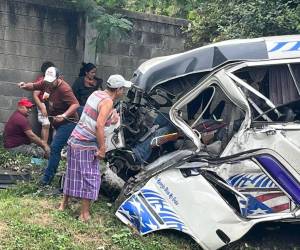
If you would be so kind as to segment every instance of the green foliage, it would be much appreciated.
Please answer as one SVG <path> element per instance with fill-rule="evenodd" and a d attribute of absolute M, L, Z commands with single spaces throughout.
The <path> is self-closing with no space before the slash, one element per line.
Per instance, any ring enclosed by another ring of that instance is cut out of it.
<path fill-rule="evenodd" d="M 98 31 L 100 31 L 97 35 L 92 42 L 97 48 L 100 51 L 104 49 L 108 41 L 113 40 L 119 39 L 122 37 L 126 36 L 127 34 L 131 29 L 132 23 L 118 14 L 115 14 L 111 15 L 106 13 L 101 15 L 98 18 L 93 20 L 92 23 L 93 27 Z"/>
<path fill-rule="evenodd" d="M 228 39 L 239 38 L 249 38 L 276 35 L 295 34 L 300 32 L 300 10 L 299 1 L 276 0 L 272 1 L 268 0 L 256 0 L 250 1 L 232 0 L 228 1 L 214 0 L 202 2 L 198 7 L 198 8 L 189 12 L 188 19 L 192 22 L 189 28 L 190 34 L 189 47 L 200 46 L 204 44 Z"/>
<path fill-rule="evenodd" d="M 11 221 L 10 226 L 14 235 L 13 240 L 6 245 L 6 249 L 25 249 L 29 246 L 38 246 L 34 249 L 58 249 L 56 250 L 65 249 L 74 249 L 74 245 L 69 235 L 48 227 L 33 224 L 29 224 L 17 221 Z"/>
<path fill-rule="evenodd" d="M 17 155 L 12 154 L 6 150 L 4 148 L 0 147 L 0 166 L 3 168 L 9 168 L 15 170 L 26 170 L 27 166 L 30 162 L 30 158 L 20 154 L 15 154 Z"/>
<path fill-rule="evenodd" d="M 142 12 L 154 14 L 170 16 L 173 17 L 186 18 L 187 14 L 192 10 L 198 6 L 202 1 L 200 0 L 128 0 L 127 2 L 126 0 L 125 8 L 129 9 L 129 10 Z"/>
<path fill-rule="evenodd" d="M 160 233 L 156 233 L 141 237 L 115 218 L 113 209 L 107 205 L 108 200 L 104 197 L 92 205 L 92 220 L 88 223 L 83 223 L 76 219 L 80 209 L 80 204 L 79 200 L 71 200 L 70 207 L 64 212 L 60 212 L 56 208 L 61 198 L 51 197 L 42 197 L 28 194 L 23 196 L 19 196 L 25 186 L 18 186 L 14 192 L 8 191 L 0 191 L 0 249 L 87 249 L 104 249 L 153 250 L 200 249 L 195 242 L 182 236 L 170 232 Z"/>
<path fill-rule="evenodd" d="M 111 15 L 106 13 L 105 8 L 112 9 L 124 9 L 141 12 L 176 17 L 185 18 L 191 22 L 186 32 L 187 36 L 187 43 L 186 47 L 198 47 L 208 43 L 236 38 L 249 38 L 274 35 L 297 34 L 300 30 L 300 9 L 299 0 L 255 0 L 251 1 L 233 0 L 150 0 L 65 0 L 71 2 L 76 3 L 77 7 L 85 11 L 94 24 L 95 28 L 99 31 L 97 36 L 96 43 L 101 50 L 104 47 L 106 42 L 113 37 L 125 35 L 131 28 L 132 23 L 118 15 Z"/>
<path fill-rule="evenodd" d="M 54 188 L 49 186 L 49 190 L 38 187 L 34 179 L 29 182 L 23 183 L 19 183 L 12 188 L 0 191 L 0 249 L 65 249 L 102 249 L 155 250 L 198 249 L 197 244 L 190 239 L 173 233 L 163 234 L 158 233 L 142 237 L 131 230 L 117 219 L 114 214 L 115 210 L 109 200 L 101 195 L 100 200 L 92 204 L 91 210 L 92 220 L 88 223 L 83 223 L 76 219 L 80 210 L 80 200 L 76 199 L 72 199 L 69 208 L 63 212 L 57 210 L 57 206 L 62 198 L 52 195 L 45 195 Z M 20 155 L 15 156 L 7 152 L 0 145 L 0 159 L 3 163 L 18 159 L 18 163 L 21 165 L 27 164 L 27 169 L 31 174 L 41 167 L 38 167 L 27 163 L 31 159 Z M 12 166 L 7 166 L 10 170 Z"/>
<path fill-rule="evenodd" d="M 122 17 L 122 15 L 115 13 L 111 14 L 108 12 L 113 12 L 111 8 L 121 8 L 123 5 L 123 1 L 113 0 L 106 0 L 108 1 L 100 0 L 65 0 L 66 3 L 76 8 L 80 11 L 84 12 L 92 26 L 97 31 L 97 35 L 93 42 L 96 47 L 96 50 L 99 51 L 103 50 L 110 39 L 111 40 L 120 39 L 121 37 L 126 35 L 132 28 L 132 23 L 128 20 Z"/>

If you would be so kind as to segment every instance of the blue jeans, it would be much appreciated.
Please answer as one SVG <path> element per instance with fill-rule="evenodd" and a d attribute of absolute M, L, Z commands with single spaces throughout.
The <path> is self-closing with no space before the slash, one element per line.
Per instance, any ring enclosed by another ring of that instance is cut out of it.
<path fill-rule="evenodd" d="M 42 180 L 42 184 L 46 185 L 50 184 L 57 170 L 61 157 L 61 153 L 62 149 L 66 144 L 68 140 L 68 139 L 76 125 L 75 123 L 70 122 L 59 126 L 56 130 L 56 132 L 51 144 L 50 148 L 51 148 L 50 156 L 49 157 L 48 164 L 43 177 Z"/>
<path fill-rule="evenodd" d="M 147 161 L 151 155 L 153 150 L 150 144 L 153 138 L 155 137 L 164 135 L 170 133 L 170 132 L 175 129 L 171 126 L 165 126 L 156 130 L 155 132 L 142 142 L 141 142 L 135 146 L 132 150 L 136 157 L 136 162 L 140 164 L 141 164 Z"/>

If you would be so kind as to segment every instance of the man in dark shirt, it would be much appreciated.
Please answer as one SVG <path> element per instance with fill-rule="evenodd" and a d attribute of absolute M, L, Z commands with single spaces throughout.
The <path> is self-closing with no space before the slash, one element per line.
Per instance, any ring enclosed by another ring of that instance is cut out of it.
<path fill-rule="evenodd" d="M 4 130 L 4 148 L 13 153 L 21 153 L 41 158 L 42 157 L 49 157 L 50 149 L 46 142 L 37 136 L 32 130 L 31 124 L 28 119 L 29 114 L 33 105 L 31 101 L 26 98 L 19 99 L 17 110 L 11 115 L 6 124 Z"/>
<path fill-rule="evenodd" d="M 33 91 L 34 90 L 40 90 L 44 91 L 44 98 L 48 103 L 48 113 L 50 118 L 53 118 L 50 121 L 56 132 L 53 138 L 51 145 L 51 150 L 47 168 L 41 181 L 41 185 L 46 185 L 50 184 L 57 170 L 61 157 L 61 153 L 62 149 L 66 144 L 69 137 L 76 124 L 77 119 L 77 115 L 76 110 L 79 106 L 78 102 L 72 91 L 71 87 L 61 78 L 58 69 L 54 67 L 51 67 L 46 70 L 44 79 L 44 83 L 27 83 L 21 82 L 19 85 L 20 88 Z"/>

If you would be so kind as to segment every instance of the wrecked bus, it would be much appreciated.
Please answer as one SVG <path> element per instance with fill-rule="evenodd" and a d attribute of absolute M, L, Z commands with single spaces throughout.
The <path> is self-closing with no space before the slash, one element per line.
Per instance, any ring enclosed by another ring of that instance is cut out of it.
<path fill-rule="evenodd" d="M 257 223 L 271 221 L 295 222 L 300 218 L 300 143 L 299 139 L 300 133 L 300 35 L 272 37 L 225 41 L 178 54 L 151 59 L 140 66 L 134 74 L 133 81 L 136 85 L 129 91 L 127 100 L 119 104 L 121 123 L 108 138 L 108 161 L 112 170 L 127 182 L 117 200 L 118 206 L 116 216 L 123 222 L 137 229 L 141 235 L 164 229 L 174 229 L 190 235 L 203 249 L 216 249 L 240 239 Z M 155 131 L 155 120 L 158 115 L 163 115 L 177 130 L 171 134 L 161 135 L 151 140 L 151 145 L 157 145 L 148 161 L 136 165 L 132 154 L 132 149 Z"/>

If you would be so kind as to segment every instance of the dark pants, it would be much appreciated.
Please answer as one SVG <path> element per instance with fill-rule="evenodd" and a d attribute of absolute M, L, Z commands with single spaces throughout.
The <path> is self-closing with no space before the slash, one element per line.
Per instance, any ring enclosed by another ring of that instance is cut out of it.
<path fill-rule="evenodd" d="M 51 149 L 50 156 L 48 162 L 48 164 L 43 177 L 42 180 L 42 184 L 46 185 L 50 184 L 57 170 L 61 157 L 61 153 L 62 149 L 66 144 L 72 132 L 76 125 L 75 123 L 70 122 L 59 126 L 56 130 L 56 132 L 51 144 Z"/>
<path fill-rule="evenodd" d="M 155 132 L 142 142 L 139 143 L 132 149 L 136 157 L 136 159 L 137 163 L 141 164 L 147 162 L 147 161 L 151 155 L 153 150 L 151 146 L 151 142 L 153 138 L 167 134 L 177 130 L 169 120 L 169 118 L 168 114 L 159 114 L 156 118 L 154 122 L 155 124 L 159 125 L 159 127 Z"/>

